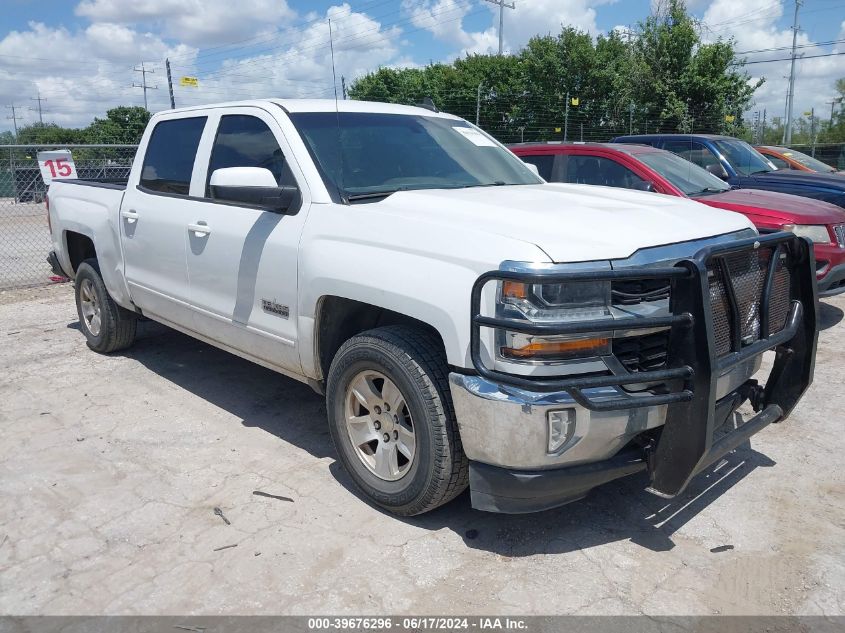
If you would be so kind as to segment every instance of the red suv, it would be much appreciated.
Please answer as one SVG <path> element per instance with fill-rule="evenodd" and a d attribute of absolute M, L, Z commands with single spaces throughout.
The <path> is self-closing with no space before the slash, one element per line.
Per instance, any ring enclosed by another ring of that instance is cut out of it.
<path fill-rule="evenodd" d="M 510 145 L 510 149 L 525 161 L 536 166 L 541 176 L 548 181 L 628 188 L 690 198 L 710 206 L 740 213 L 747 216 L 759 229 L 783 229 L 810 238 L 814 243 L 819 296 L 829 296 L 845 292 L 845 210 L 835 205 L 810 198 L 769 191 L 733 188 L 706 170 L 670 152 L 645 145 L 603 143 L 574 143 L 566 144 L 551 142 Z"/>

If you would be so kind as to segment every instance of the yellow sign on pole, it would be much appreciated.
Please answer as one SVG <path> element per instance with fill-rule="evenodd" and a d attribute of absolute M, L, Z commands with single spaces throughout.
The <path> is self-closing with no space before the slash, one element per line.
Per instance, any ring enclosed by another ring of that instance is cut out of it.
<path fill-rule="evenodd" d="M 578 97 L 572 97 L 571 100 L 571 105 L 574 106 L 578 106 L 580 101 Z"/>
<path fill-rule="evenodd" d="M 735 121 L 735 115 L 725 115 L 725 121 L 729 123 L 731 123 Z"/>
<path fill-rule="evenodd" d="M 555 127 L 554 129 L 555 133 L 560 133 L 562 130 L 562 128 L 560 127 Z"/>
<path fill-rule="evenodd" d="M 180 78 L 180 86 L 187 87 L 198 87 L 198 78 L 194 77 L 184 76 Z"/>

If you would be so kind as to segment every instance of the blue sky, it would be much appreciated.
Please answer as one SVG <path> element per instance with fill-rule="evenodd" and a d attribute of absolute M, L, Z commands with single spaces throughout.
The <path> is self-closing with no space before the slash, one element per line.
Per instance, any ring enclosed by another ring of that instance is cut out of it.
<path fill-rule="evenodd" d="M 468 52 L 496 52 L 499 9 L 483 0 L 350 0 L 346 2 L 277 0 L 4 0 L 0 24 L 0 103 L 20 105 L 21 125 L 37 120 L 30 98 L 40 94 L 47 99 L 45 119 L 68 125 L 83 125 L 115 104 L 143 104 L 143 92 L 131 85 L 141 77 L 132 68 L 142 62 L 155 73 L 148 80 L 160 88 L 148 91 L 151 111 L 168 107 L 163 60 L 170 57 L 176 74 L 200 77 L 200 88 L 177 88 L 177 105 L 262 96 L 330 96 L 332 89 L 327 17 L 332 19 L 338 73 L 350 79 L 382 65 L 409 66 L 452 59 Z M 505 49 L 518 50 L 533 33 L 556 33 L 563 23 L 595 33 L 638 23 L 653 9 L 658 0 L 517 0 L 516 10 L 505 10 Z M 814 106 L 822 112 L 833 93 L 833 80 L 845 74 L 844 56 L 813 57 L 845 49 L 845 0 L 806 0 L 801 9 L 799 43 L 807 59 L 799 62 L 796 90 L 796 113 Z M 689 10 L 700 19 L 703 38 L 736 37 L 739 51 L 781 48 L 791 44 L 792 3 L 784 0 L 692 0 Z M 782 114 L 788 61 L 749 65 L 748 72 L 768 79 L 756 96 L 755 110 L 766 108 L 770 117 Z M 788 57 L 788 49 L 748 54 L 750 61 Z M 11 121 L 4 119 L 0 129 L 11 129 Z"/>

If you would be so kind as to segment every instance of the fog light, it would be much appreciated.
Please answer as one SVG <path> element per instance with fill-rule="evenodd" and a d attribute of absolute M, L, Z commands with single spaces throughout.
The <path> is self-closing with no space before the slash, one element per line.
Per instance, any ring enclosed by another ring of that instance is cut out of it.
<path fill-rule="evenodd" d="M 548 452 L 551 453 L 555 452 L 568 442 L 574 436 L 575 426 L 575 410 L 571 408 L 548 411 L 547 415 L 548 429 Z"/>

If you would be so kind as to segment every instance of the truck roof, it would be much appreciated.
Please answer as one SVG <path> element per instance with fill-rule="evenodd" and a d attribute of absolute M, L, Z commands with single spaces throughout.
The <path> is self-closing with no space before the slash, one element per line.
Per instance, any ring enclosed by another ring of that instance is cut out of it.
<path fill-rule="evenodd" d="M 614 138 L 613 141 L 620 139 L 635 139 L 650 140 L 669 139 L 673 138 L 680 139 L 697 139 L 720 140 L 737 140 L 736 137 L 716 134 L 694 133 L 652 133 L 654 134 L 630 135 L 621 135 Z"/>
<path fill-rule="evenodd" d="M 584 147 L 588 148 L 595 147 L 618 151 L 633 155 L 641 153 L 654 153 L 664 151 L 649 145 L 643 144 L 602 142 L 584 142 L 540 141 L 538 142 L 529 142 L 508 144 L 507 147 L 513 150 L 530 149 L 568 148 L 571 147 L 575 148 Z"/>
<path fill-rule="evenodd" d="M 367 101 L 323 99 L 291 99 L 270 98 L 264 99 L 223 102 L 199 105 L 162 111 L 157 114 L 164 114 L 186 112 L 219 108 L 249 106 L 266 107 L 270 105 L 279 106 L 289 113 L 312 112 L 355 112 L 433 116 L 446 118 L 459 119 L 459 117 L 442 112 L 435 112 L 427 108 L 409 105 Z"/>

